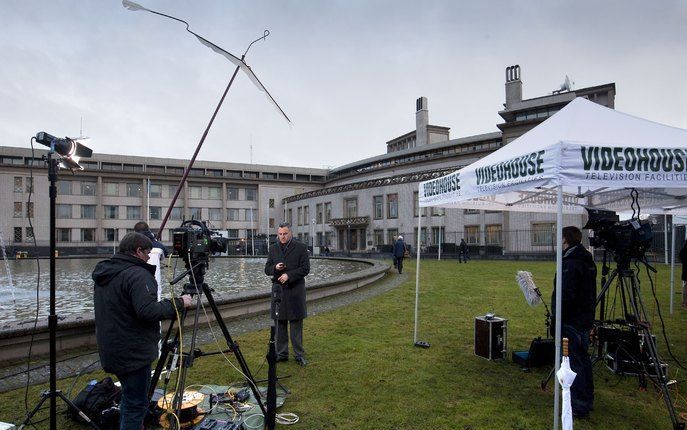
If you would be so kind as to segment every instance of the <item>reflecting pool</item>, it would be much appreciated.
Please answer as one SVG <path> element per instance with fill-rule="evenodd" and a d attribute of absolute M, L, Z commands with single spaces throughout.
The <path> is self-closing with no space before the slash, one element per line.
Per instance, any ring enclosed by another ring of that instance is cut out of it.
<path fill-rule="evenodd" d="M 49 311 L 49 260 L 41 259 L 39 262 L 40 272 L 35 259 L 10 260 L 8 266 L 11 273 L 12 287 L 4 264 L 0 265 L 0 321 L 4 324 L 15 322 L 34 320 L 38 308 L 39 318 L 47 318 Z M 94 286 L 90 275 L 96 265 L 103 257 L 80 259 L 57 259 L 56 264 L 56 312 L 60 317 L 93 311 L 92 291 Z M 268 278 L 264 273 L 265 258 L 219 258 L 210 260 L 210 267 L 205 276 L 206 283 L 215 290 L 217 295 L 225 296 L 232 293 L 256 291 L 270 291 L 271 285 Z M 349 261 L 318 259 L 311 259 L 311 273 L 306 279 L 308 283 L 327 280 L 332 277 L 362 270 L 370 266 L 364 263 Z M 169 279 L 183 272 L 181 263 L 174 271 L 175 258 L 169 267 L 162 269 L 163 294 L 169 292 Z M 175 285 L 175 293 L 180 293 L 183 281 Z"/>

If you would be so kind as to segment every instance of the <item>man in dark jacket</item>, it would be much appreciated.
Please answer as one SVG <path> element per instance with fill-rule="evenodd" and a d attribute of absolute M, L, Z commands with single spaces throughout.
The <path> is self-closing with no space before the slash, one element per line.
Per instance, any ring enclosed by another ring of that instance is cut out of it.
<path fill-rule="evenodd" d="M 588 350 L 589 346 L 589 334 L 594 322 L 596 299 L 596 278 L 597 270 L 592 256 L 581 243 L 582 233 L 577 227 L 569 226 L 562 229 L 563 241 L 562 282 L 561 325 L 562 336 L 569 339 L 569 358 L 571 368 L 577 375 L 571 388 L 571 402 L 573 415 L 578 418 L 587 417 L 593 407 L 594 393 L 592 365 Z M 552 300 L 553 317 L 556 318 L 555 312 L 556 306 L 556 282 L 554 278 L 554 290 Z"/>
<path fill-rule="evenodd" d="M 134 226 L 134 231 L 142 234 L 151 240 L 152 244 L 153 244 L 153 248 L 157 248 L 161 250 L 164 257 L 167 257 L 169 253 L 167 247 L 155 238 L 155 235 L 151 232 L 148 224 L 143 221 L 138 221 Z"/>
<path fill-rule="evenodd" d="M 157 301 L 157 285 L 154 277 L 155 266 L 147 264 L 149 254 L 153 246 L 151 240 L 139 233 L 133 232 L 124 236 L 119 246 L 119 252 L 110 259 L 99 262 L 93 270 L 96 335 L 101 365 L 106 372 L 115 374 L 121 383 L 122 395 L 120 406 L 120 430 L 141 430 L 148 405 L 147 395 L 152 363 L 158 358 L 158 344 L 160 340 L 160 320 L 172 319 L 185 308 L 191 306 L 192 299 L 189 294 L 171 300 Z"/>
<path fill-rule="evenodd" d="M 281 298 L 277 328 L 277 361 L 287 361 L 289 353 L 288 344 L 289 334 L 296 362 L 303 367 L 307 365 L 302 339 L 303 319 L 307 317 L 305 278 L 309 273 L 310 267 L 308 251 L 306 245 L 292 238 L 291 227 L 289 223 L 280 223 L 278 230 L 278 241 L 270 247 L 267 261 L 265 265 L 265 274 L 272 277 L 273 288 L 281 289 Z"/>
<path fill-rule="evenodd" d="M 406 248 L 402 235 L 399 235 L 393 246 L 392 252 L 395 263 L 399 274 L 403 273 L 402 272 L 403 266 L 403 260 L 405 256 Z"/>
<path fill-rule="evenodd" d="M 459 245 L 459 253 L 458 255 L 459 263 L 463 263 L 463 262 L 467 263 L 467 261 L 469 258 L 468 254 L 469 250 L 467 245 L 464 239 L 461 239 L 461 241 Z"/>

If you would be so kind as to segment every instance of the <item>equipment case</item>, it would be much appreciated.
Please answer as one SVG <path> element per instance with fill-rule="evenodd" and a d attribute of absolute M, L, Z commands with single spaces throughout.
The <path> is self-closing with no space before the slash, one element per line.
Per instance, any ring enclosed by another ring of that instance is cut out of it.
<path fill-rule="evenodd" d="M 505 358 L 507 349 L 507 319 L 493 316 L 481 316 L 475 318 L 475 327 L 474 331 L 475 337 L 475 355 L 491 360 Z"/>

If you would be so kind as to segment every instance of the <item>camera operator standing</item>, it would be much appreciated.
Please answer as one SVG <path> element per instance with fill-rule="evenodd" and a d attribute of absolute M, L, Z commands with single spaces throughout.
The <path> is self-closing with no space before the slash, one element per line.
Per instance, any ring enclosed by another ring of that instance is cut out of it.
<path fill-rule="evenodd" d="M 586 418 L 593 407 L 594 397 L 594 391 L 592 365 L 589 353 L 589 335 L 594 321 L 596 298 L 596 278 L 597 270 L 591 254 L 581 243 L 582 233 L 576 226 L 567 226 L 562 229 L 563 241 L 563 252 L 562 271 L 561 336 L 569 338 L 569 356 L 571 368 L 577 375 L 571 388 L 571 404 L 574 418 Z M 553 318 L 555 321 L 556 297 L 556 281 L 554 277 L 554 288 L 552 299 Z"/>
<path fill-rule="evenodd" d="M 273 288 L 281 288 L 281 303 L 277 329 L 278 331 L 276 348 L 278 357 L 276 361 L 287 361 L 289 353 L 288 346 L 289 333 L 296 362 L 304 368 L 307 364 L 304 354 L 302 337 L 303 319 L 307 317 L 305 279 L 310 270 L 308 250 L 305 244 L 293 239 L 290 223 L 280 223 L 277 234 L 279 240 L 270 246 L 268 257 L 265 267 L 265 274 L 272 277 Z"/>
<path fill-rule="evenodd" d="M 94 304 L 97 341 L 101 365 L 106 372 L 115 374 L 121 383 L 122 395 L 120 406 L 120 430 L 141 430 L 148 405 L 148 387 L 151 376 L 151 365 L 158 357 L 158 344 L 160 340 L 160 320 L 176 318 L 176 312 L 192 305 L 191 295 L 182 295 L 173 303 L 169 300 L 157 301 L 157 287 L 154 275 L 156 267 L 147 263 L 153 245 L 150 239 L 139 233 L 133 232 L 125 235 L 119 246 L 119 252 L 109 259 L 98 263 L 92 275 L 94 282 Z"/>

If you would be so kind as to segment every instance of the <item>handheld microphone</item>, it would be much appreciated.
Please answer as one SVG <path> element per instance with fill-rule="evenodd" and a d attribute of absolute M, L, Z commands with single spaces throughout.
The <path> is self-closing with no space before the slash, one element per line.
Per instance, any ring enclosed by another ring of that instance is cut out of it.
<path fill-rule="evenodd" d="M 272 298 L 273 302 L 278 303 L 282 302 L 281 301 L 282 295 L 282 287 L 281 285 L 277 283 L 273 283 L 272 290 Z"/>

